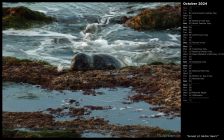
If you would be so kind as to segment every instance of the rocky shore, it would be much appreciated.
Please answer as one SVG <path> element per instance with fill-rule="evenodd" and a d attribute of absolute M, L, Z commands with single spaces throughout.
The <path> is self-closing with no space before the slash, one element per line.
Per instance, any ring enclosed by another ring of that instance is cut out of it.
<path fill-rule="evenodd" d="M 88 131 L 102 133 L 106 134 L 109 133 L 113 137 L 130 137 L 134 138 L 145 137 L 180 137 L 180 133 L 161 129 L 157 127 L 152 127 L 136 125 L 124 125 L 126 126 L 114 125 L 109 123 L 103 119 L 99 118 L 82 119 L 78 118 L 71 121 L 55 121 L 52 115 L 44 114 L 40 112 L 22 112 L 18 113 L 8 112 L 3 112 L 3 136 L 8 137 L 37 137 L 37 134 L 40 133 L 44 134 L 43 137 L 52 137 L 52 132 L 56 133 L 55 138 L 59 133 L 59 137 L 79 137 L 84 131 Z M 14 130 L 11 130 L 15 128 L 29 128 L 30 131 L 23 132 Z"/>
<path fill-rule="evenodd" d="M 89 96 L 91 102 L 94 96 L 104 98 L 103 94 L 108 93 L 114 97 L 120 98 L 120 96 L 116 96 L 116 92 L 120 95 L 118 91 L 112 92 L 108 91 L 104 92 L 96 92 L 100 88 L 108 88 L 111 90 L 118 88 L 127 88 L 130 90 L 125 92 L 125 100 L 121 102 L 123 106 L 117 106 L 118 113 L 126 113 L 124 110 L 130 109 L 131 104 L 143 103 L 150 106 L 143 109 L 139 107 L 133 109 L 133 112 L 139 113 L 137 117 L 143 122 L 126 123 L 122 124 L 107 120 L 105 116 L 92 117 L 93 111 L 105 111 L 109 115 L 106 111 L 114 109 L 113 103 L 117 105 L 118 102 L 107 103 L 102 105 L 94 104 L 85 104 L 84 106 L 82 101 L 87 97 L 73 97 L 76 92 L 72 92 L 72 97 L 67 97 L 59 100 L 60 107 L 49 106 L 43 109 L 37 109 L 32 112 L 11 112 L 3 111 L 2 115 L 3 137 L 10 138 L 54 138 L 58 137 L 65 138 L 77 138 L 82 137 L 85 132 L 95 133 L 119 138 L 126 137 L 136 138 L 145 137 L 180 137 L 179 129 L 167 128 L 161 125 L 153 125 L 149 123 L 145 126 L 147 118 L 154 119 L 157 123 L 160 116 L 170 120 L 172 125 L 176 116 L 179 120 L 181 109 L 181 65 L 172 63 L 166 64 L 159 62 L 154 62 L 150 64 L 139 66 L 130 66 L 122 67 L 126 64 L 111 55 L 100 52 L 96 54 L 85 54 L 85 51 L 77 53 L 73 56 L 71 63 L 70 68 L 66 69 L 61 65 L 55 66 L 44 61 L 21 59 L 14 57 L 2 56 L 2 76 L 3 82 L 28 83 L 40 88 L 46 89 L 49 91 L 57 91 L 59 96 L 64 95 L 62 90 L 75 91 L 82 90 L 80 94 L 84 96 Z M 80 20 L 91 20 L 88 25 L 81 27 L 82 24 L 75 21 L 78 17 L 74 13 L 74 18 L 63 19 L 52 17 L 38 11 L 35 11 L 23 6 L 17 7 L 3 7 L 2 12 L 3 31 L 11 28 L 15 29 L 20 33 L 17 29 L 27 29 L 57 22 L 59 29 L 61 24 L 70 30 L 67 26 L 71 21 L 76 24 L 80 24 L 80 30 L 73 29 L 78 27 L 71 25 L 72 33 L 78 33 L 82 30 L 85 37 L 96 35 L 99 26 L 106 26 L 114 24 L 121 24 L 121 26 L 126 26 L 125 29 L 133 31 L 132 29 L 140 31 L 155 30 L 162 30 L 180 27 L 181 21 L 181 5 L 172 6 L 166 5 L 154 9 L 148 8 L 138 9 L 128 12 L 132 13 L 131 17 L 122 15 L 107 18 L 104 22 L 99 21 L 100 16 L 88 16 Z M 33 103 L 33 99 L 38 99 L 35 94 L 17 96 L 20 100 L 19 104 L 23 103 L 23 99 L 28 99 Z M 31 47 L 24 44 L 19 47 L 13 44 L 12 46 L 18 47 L 21 51 L 25 50 L 21 46 Z M 6 91 L 4 95 L 8 96 L 7 93 L 14 93 L 10 90 Z M 2 45 L 8 47 L 10 41 Z M 154 113 L 146 113 L 147 109 Z M 60 38 L 54 38 L 56 43 Z M 36 103 L 33 104 L 42 105 L 42 102 Z M 63 32 L 62 37 L 68 34 Z M 48 48 L 51 44 L 47 45 L 43 47 Z M 90 38 L 84 38 L 91 42 Z M 54 46 L 56 53 L 58 48 Z M 12 89 L 10 83 L 8 88 Z M 12 38 L 13 42 L 18 42 Z M 124 32 L 125 35 L 130 32 Z M 53 32 L 52 30 L 52 34 L 59 32 Z M 110 97 L 107 101 L 111 101 Z M 24 102 L 26 106 L 28 102 Z M 55 56 L 54 57 L 60 56 L 60 54 Z M 39 90 L 36 95 L 39 95 Z M 177 130 L 176 132 L 170 130 Z M 8 103 L 11 104 L 12 100 Z M 122 121 L 125 120 L 118 118 Z"/>
<path fill-rule="evenodd" d="M 110 70 L 95 70 L 77 71 L 68 69 L 58 72 L 57 68 L 45 62 L 26 60 L 21 60 L 11 57 L 3 57 L 3 71 L 2 75 L 3 81 L 22 82 L 31 84 L 40 85 L 44 88 L 58 90 L 88 90 L 103 87 L 129 87 L 131 86 L 136 93 L 129 98 L 135 101 L 144 101 L 154 105 L 158 105 L 160 107 L 155 108 L 155 110 L 173 114 L 180 115 L 181 102 L 180 85 L 180 65 L 170 64 L 149 65 L 145 65 L 138 67 L 126 67 L 118 69 Z"/>
<path fill-rule="evenodd" d="M 137 16 L 129 17 L 123 16 L 115 18 L 116 19 L 111 19 L 111 23 L 115 23 L 122 24 L 128 27 L 138 30 L 158 30 L 171 28 L 180 27 L 181 23 L 181 6 L 179 5 L 174 6 L 166 5 L 165 6 L 159 7 L 155 9 L 150 9 L 146 8 L 139 11 L 141 12 L 136 15 Z M 57 20 L 53 17 L 48 16 L 43 13 L 36 11 L 31 10 L 26 7 L 21 6 L 19 7 L 5 7 L 2 9 L 3 29 L 13 28 L 18 29 L 30 28 L 36 25 L 48 24 L 53 22 Z"/>

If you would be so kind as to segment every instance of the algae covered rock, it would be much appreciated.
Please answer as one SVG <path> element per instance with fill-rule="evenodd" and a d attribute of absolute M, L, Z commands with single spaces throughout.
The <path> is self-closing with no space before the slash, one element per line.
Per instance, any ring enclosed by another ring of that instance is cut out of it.
<path fill-rule="evenodd" d="M 79 138 L 82 136 L 74 130 L 46 130 L 42 129 L 44 130 L 34 131 L 23 131 L 11 129 L 3 129 L 3 134 L 3 138 Z"/>
<path fill-rule="evenodd" d="M 181 26 L 181 7 L 180 5 L 174 6 L 167 5 L 154 9 L 146 9 L 141 12 L 136 16 L 133 17 L 125 22 L 125 26 L 138 30 L 145 30 L 160 29 L 164 29 L 173 28 Z"/>
<path fill-rule="evenodd" d="M 23 6 L 19 6 L 21 7 L 3 7 L 2 12 L 2 25 L 3 29 L 12 28 L 19 29 L 23 29 L 30 28 L 35 25 L 38 25 L 51 23 L 56 20 L 55 18 L 48 16 L 47 16 L 43 13 L 36 11 L 31 10 Z"/>

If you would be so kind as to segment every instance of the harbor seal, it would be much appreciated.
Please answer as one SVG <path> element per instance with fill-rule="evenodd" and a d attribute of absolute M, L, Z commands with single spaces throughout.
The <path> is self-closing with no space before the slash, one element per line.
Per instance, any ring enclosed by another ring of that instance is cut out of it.
<path fill-rule="evenodd" d="M 121 67 L 121 63 L 117 59 L 112 56 L 105 54 L 96 54 L 90 55 L 92 56 L 83 53 L 79 53 L 75 55 L 74 55 L 72 59 L 71 65 L 71 69 L 74 70 L 91 70 L 89 69 L 99 70 L 112 69 L 116 69 Z"/>

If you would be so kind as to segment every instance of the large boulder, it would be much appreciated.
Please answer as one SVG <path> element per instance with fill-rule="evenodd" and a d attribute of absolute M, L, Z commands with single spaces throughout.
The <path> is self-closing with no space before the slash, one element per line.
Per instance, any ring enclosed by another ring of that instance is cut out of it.
<path fill-rule="evenodd" d="M 2 10 L 2 20 L 3 26 L 2 24 L 3 29 L 11 28 L 20 29 L 24 29 L 29 28 L 35 25 L 45 24 L 50 23 L 56 20 L 55 18 L 47 16 L 43 13 L 36 11 L 31 10 L 23 6 L 19 6 L 21 7 L 4 7 Z"/>
<path fill-rule="evenodd" d="M 181 6 L 179 5 L 174 6 L 166 5 L 155 9 L 146 9 L 141 12 L 136 16 L 133 17 L 125 22 L 125 25 L 131 28 L 138 30 L 142 30 L 161 29 L 165 29 L 179 27 L 181 26 Z"/>
<path fill-rule="evenodd" d="M 104 70 L 120 68 L 121 67 L 121 63 L 115 58 L 109 55 L 103 54 L 94 54 L 90 56 L 83 53 L 77 53 L 72 59 L 71 69 L 74 70 Z"/>

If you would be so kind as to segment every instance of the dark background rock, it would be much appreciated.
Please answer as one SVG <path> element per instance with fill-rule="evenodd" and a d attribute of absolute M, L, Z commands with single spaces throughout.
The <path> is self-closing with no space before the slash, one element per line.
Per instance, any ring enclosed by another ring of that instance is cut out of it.
<path fill-rule="evenodd" d="M 29 28 L 35 25 L 41 24 L 45 24 L 50 23 L 54 21 L 56 21 L 56 19 L 52 17 L 48 16 L 47 16 L 43 13 L 36 11 L 31 10 L 26 7 L 22 6 L 18 7 L 14 7 L 12 8 L 8 7 L 4 7 L 2 10 L 2 24 L 3 29 L 11 28 L 20 29 L 24 29 Z"/>
<path fill-rule="evenodd" d="M 145 30 L 160 29 L 158 30 L 165 29 L 179 27 L 181 26 L 181 7 L 180 5 L 174 6 L 167 5 L 154 9 L 146 9 L 142 11 L 141 12 L 141 13 L 128 20 L 125 22 L 125 26 L 138 30 Z"/>
<path fill-rule="evenodd" d="M 129 18 L 130 20 L 130 17 L 124 16 L 117 16 L 110 19 L 110 24 L 124 24 Z"/>

